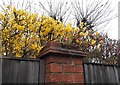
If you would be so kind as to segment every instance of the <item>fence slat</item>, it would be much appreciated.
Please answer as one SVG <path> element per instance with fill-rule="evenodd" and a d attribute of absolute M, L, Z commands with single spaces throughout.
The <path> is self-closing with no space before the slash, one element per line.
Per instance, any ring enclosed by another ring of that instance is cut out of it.
<path fill-rule="evenodd" d="M 13 61 L 5 59 L 3 60 L 2 61 L 2 83 L 9 83 L 10 72 L 11 62 Z"/>
<path fill-rule="evenodd" d="M 38 63 L 40 62 L 29 62 L 28 69 L 28 78 L 27 83 L 38 83 L 38 78 L 39 68 L 39 64 Z"/>
<path fill-rule="evenodd" d="M 44 67 L 45 69 L 45 64 L 43 60 L 40 61 L 39 59 L 23 59 L 15 58 L 17 59 L 13 58 L 3 58 L 2 67 L 2 82 L 3 84 L 8 83 L 16 83 L 14 84 L 22 83 L 35 84 L 39 85 L 40 82 L 40 84 L 41 85 L 41 83 L 44 83 L 44 78 L 45 72 Z"/>
<path fill-rule="evenodd" d="M 0 54 L 0 85 L 2 84 L 2 56 Z"/>
<path fill-rule="evenodd" d="M 120 68 L 118 66 L 117 68 L 118 72 L 119 82 L 120 84 Z"/>
<path fill-rule="evenodd" d="M 85 76 L 85 83 L 89 83 L 89 81 L 88 74 L 89 76 L 88 71 L 88 65 L 84 64 L 84 70 L 86 75 Z"/>
<path fill-rule="evenodd" d="M 108 65 L 97 64 L 93 63 L 95 64 L 91 63 L 84 63 L 85 77 L 85 83 L 89 83 L 91 85 L 97 83 L 102 83 L 115 84 L 119 85 L 120 83 L 120 66 Z"/>
<path fill-rule="evenodd" d="M 119 79 L 117 67 L 114 67 L 115 75 L 117 84 L 118 82 L 119 84 Z"/>
<path fill-rule="evenodd" d="M 18 78 L 17 80 L 18 76 L 19 66 L 19 61 L 16 61 L 12 60 L 11 65 L 9 76 L 10 76 L 9 79 L 9 83 L 17 83 L 17 82 Z"/>
<path fill-rule="evenodd" d="M 38 82 L 39 80 L 39 85 L 44 84 L 42 83 L 46 83 L 44 82 L 45 80 L 44 81 L 45 77 L 44 74 L 45 76 L 45 61 L 44 60 L 40 60 L 39 67 L 39 78 Z"/>
<path fill-rule="evenodd" d="M 28 63 L 24 61 L 20 61 L 20 64 L 18 76 L 18 83 L 27 83 L 28 73 Z"/>

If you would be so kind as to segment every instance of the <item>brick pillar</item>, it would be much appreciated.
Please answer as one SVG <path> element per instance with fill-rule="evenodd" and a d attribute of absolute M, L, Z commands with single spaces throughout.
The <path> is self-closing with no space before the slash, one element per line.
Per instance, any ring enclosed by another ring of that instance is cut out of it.
<path fill-rule="evenodd" d="M 80 51 L 67 49 L 63 48 L 62 47 L 60 43 L 56 43 L 52 42 L 53 43 L 48 43 L 45 48 L 41 51 L 41 56 L 39 57 L 45 60 L 45 83 L 47 83 L 47 85 L 52 85 L 50 84 L 57 85 L 66 85 L 67 82 L 67 84 L 71 84 L 73 85 L 73 83 L 78 85 L 79 83 L 81 84 L 79 85 L 84 84 L 84 78 L 83 63 L 82 59 L 86 56 L 86 54 Z"/>

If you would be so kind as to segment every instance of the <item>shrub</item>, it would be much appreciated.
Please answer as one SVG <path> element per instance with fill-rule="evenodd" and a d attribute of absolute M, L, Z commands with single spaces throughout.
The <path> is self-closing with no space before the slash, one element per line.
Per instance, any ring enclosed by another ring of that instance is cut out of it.
<path fill-rule="evenodd" d="M 78 27 L 72 27 L 70 22 L 66 26 L 60 21 L 58 21 L 51 17 L 42 15 L 43 16 L 38 16 L 38 14 L 31 13 L 24 10 L 19 10 L 10 6 L 8 6 L 4 11 L 3 13 L 0 13 L 1 33 L 0 37 L 2 41 L 2 45 L 1 52 L 2 50 L 2 55 L 8 56 L 25 57 L 31 58 L 35 58 L 41 54 L 39 54 L 41 50 L 44 46 L 45 46 L 47 42 L 53 41 L 61 43 L 68 46 L 75 45 L 77 45 L 81 51 L 88 52 L 91 54 L 88 56 L 91 62 L 105 62 L 106 59 L 112 57 L 110 56 L 114 57 L 119 55 L 117 51 L 118 51 L 117 41 L 111 39 L 106 35 L 93 30 L 94 29 L 89 29 L 84 22 L 81 21 L 79 25 L 79 29 Z"/>

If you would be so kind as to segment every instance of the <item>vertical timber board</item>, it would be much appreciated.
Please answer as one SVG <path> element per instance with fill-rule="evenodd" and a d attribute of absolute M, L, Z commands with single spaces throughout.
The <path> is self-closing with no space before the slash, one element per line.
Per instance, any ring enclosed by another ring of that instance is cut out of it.
<path fill-rule="evenodd" d="M 39 83 L 38 78 L 39 80 L 39 62 L 33 62 L 34 64 L 33 63 L 34 67 L 33 70 L 34 68 L 34 74 L 33 72 L 34 78 L 34 82 L 32 83 L 37 83 L 38 84 Z"/>
<path fill-rule="evenodd" d="M 109 66 L 109 71 L 110 75 L 108 75 L 110 80 L 109 79 L 109 83 L 115 83 L 115 79 L 114 81 L 115 78 L 114 75 L 115 77 L 113 67 L 111 66 Z"/>
<path fill-rule="evenodd" d="M 44 60 L 40 60 L 39 65 L 39 85 L 46 83 L 45 82 L 45 61 Z"/>
<path fill-rule="evenodd" d="M 33 83 L 33 77 L 34 79 L 33 75 L 33 71 L 34 71 L 33 67 L 33 63 L 31 61 L 27 61 L 28 65 L 27 78 L 26 83 Z"/>
<path fill-rule="evenodd" d="M 112 84 L 113 83 L 117 83 L 115 75 L 114 66 L 110 66 L 111 70 L 110 69 L 111 75 Z"/>
<path fill-rule="evenodd" d="M 116 79 L 115 77 L 117 83 L 119 83 L 119 77 L 117 67 L 114 66 L 115 75 Z"/>
<path fill-rule="evenodd" d="M 11 65 L 10 72 L 9 77 L 10 75 L 9 80 L 8 84 L 9 83 L 17 83 L 18 78 L 17 80 L 18 76 L 19 66 L 20 62 L 16 60 L 11 60 Z"/>
<path fill-rule="evenodd" d="M 84 64 L 84 70 L 85 82 L 86 84 L 89 83 L 89 76 L 88 73 L 89 75 L 88 64 Z"/>
<path fill-rule="evenodd" d="M 103 65 L 98 65 L 99 69 L 100 79 L 100 83 L 104 83 L 103 80 L 103 76 L 102 69 L 103 71 L 102 66 Z"/>
<path fill-rule="evenodd" d="M 90 73 L 91 77 L 90 75 L 91 79 L 91 81 L 90 79 L 92 85 L 94 82 L 94 74 L 93 69 L 93 65 L 91 63 L 90 68 Z"/>
<path fill-rule="evenodd" d="M 31 83 L 38 84 L 38 80 L 39 68 L 39 62 L 33 61 L 29 61 L 28 68 L 28 78 L 27 83 Z"/>
<path fill-rule="evenodd" d="M 4 84 L 5 83 L 9 83 L 10 74 L 11 62 L 13 61 L 6 59 L 3 58 L 2 63 L 2 83 Z"/>
<path fill-rule="evenodd" d="M 119 85 L 120 83 L 120 67 L 117 67 L 118 73 L 119 81 Z"/>
<path fill-rule="evenodd" d="M 97 69 L 96 73 L 97 71 L 97 83 L 100 83 L 101 81 L 100 69 L 100 66 L 98 64 L 96 69 Z"/>
<path fill-rule="evenodd" d="M 111 73 L 110 75 L 110 69 L 107 65 L 106 70 L 106 75 L 109 77 L 107 79 L 108 83 L 111 83 L 110 79 L 111 75 L 110 77 Z"/>
<path fill-rule="evenodd" d="M 88 79 L 89 81 L 87 82 L 91 83 L 92 79 L 91 81 L 91 73 L 90 64 L 88 64 L 88 72 L 89 70 L 88 75 Z"/>
<path fill-rule="evenodd" d="M 85 83 L 86 85 L 89 84 L 91 85 L 97 83 L 103 83 L 114 84 L 118 84 L 119 85 L 120 83 L 120 66 L 106 65 L 96 64 L 88 63 L 84 63 L 84 68 L 85 74 L 84 72 L 85 79 Z"/>
<path fill-rule="evenodd" d="M 19 74 L 18 77 L 18 83 L 27 83 L 28 75 L 28 66 L 29 62 L 27 61 L 28 62 L 24 61 L 20 61 L 19 71 L 18 74 Z"/>
<path fill-rule="evenodd" d="M 94 80 L 95 78 L 94 83 L 97 83 L 98 81 L 98 76 L 97 67 L 98 66 L 94 65 Z"/>
<path fill-rule="evenodd" d="M 106 66 L 102 65 L 102 69 L 103 79 L 103 83 L 107 83 L 107 78 L 108 78 L 106 74 L 107 73 L 106 70 Z"/>
<path fill-rule="evenodd" d="M 88 64 L 88 72 L 89 70 L 88 77 L 89 81 L 87 82 L 91 83 L 91 75 L 90 64 Z"/>
<path fill-rule="evenodd" d="M 2 56 L 0 54 L 0 85 L 2 84 Z"/>
<path fill-rule="evenodd" d="M 41 62 L 34 60 L 36 61 L 32 60 L 23 60 L 15 59 L 9 58 L 11 59 L 3 59 L 2 66 L 2 73 L 3 71 L 2 76 L 2 80 L 3 78 L 2 82 L 3 84 L 8 83 L 29 83 L 38 84 L 39 82 L 44 83 L 44 79 L 45 69 L 44 71 L 45 66 L 43 65 L 45 65 L 43 59 Z"/>

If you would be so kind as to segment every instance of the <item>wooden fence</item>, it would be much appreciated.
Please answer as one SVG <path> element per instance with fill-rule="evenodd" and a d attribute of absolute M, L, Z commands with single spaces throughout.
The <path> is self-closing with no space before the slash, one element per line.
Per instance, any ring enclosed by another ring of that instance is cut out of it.
<path fill-rule="evenodd" d="M 30 83 L 34 84 L 33 83 L 38 85 L 39 84 L 44 83 L 44 71 L 45 73 L 44 68 L 44 61 L 42 60 L 30 59 L 10 58 L 2 58 L 2 81 L 3 85 L 5 83 Z"/>
<path fill-rule="evenodd" d="M 34 59 L 26 59 L 18 58 L 20 59 L 16 58 L 2 58 L 2 62 L 1 61 L 0 63 L 2 63 L 2 80 L 2 84 L 6 84 L 7 83 L 9 85 L 9 83 L 23 83 L 39 85 L 43 85 L 45 81 L 45 64 L 44 60 Z M 120 66 L 110 65 L 97 64 L 89 63 L 85 63 L 83 64 L 84 66 L 84 70 L 85 84 L 95 85 L 93 84 L 98 83 L 109 83 L 107 84 L 113 83 L 117 85 L 120 85 Z"/>
<path fill-rule="evenodd" d="M 93 84 L 94 85 L 96 83 L 105 83 L 108 84 L 106 83 L 111 84 L 112 83 L 116 85 L 120 85 L 120 66 L 110 65 L 97 64 L 93 63 L 95 64 L 90 63 L 85 63 L 84 65 L 85 77 L 85 81 L 86 85 L 87 83 L 91 85 Z"/>

